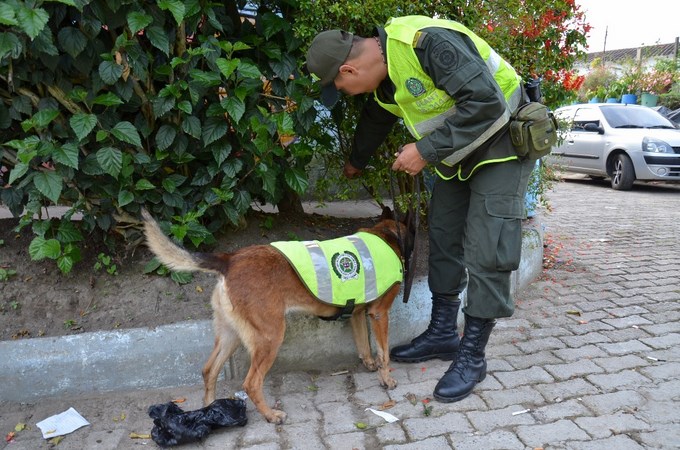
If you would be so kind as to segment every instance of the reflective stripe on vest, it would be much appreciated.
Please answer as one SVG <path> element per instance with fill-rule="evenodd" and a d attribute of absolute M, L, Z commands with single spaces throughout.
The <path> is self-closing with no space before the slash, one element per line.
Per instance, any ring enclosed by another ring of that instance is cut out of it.
<path fill-rule="evenodd" d="M 511 114 L 521 103 L 523 94 L 519 78 L 512 67 L 495 52 L 487 43 L 461 24 L 450 20 L 434 19 L 422 16 L 408 16 L 390 19 L 385 28 L 387 35 L 388 73 L 396 87 L 395 98 L 396 105 L 380 102 L 376 94 L 375 98 L 382 107 L 403 119 L 406 126 L 414 138 L 420 139 L 444 124 L 446 120 L 456 114 L 455 101 L 444 91 L 437 88 L 419 64 L 414 48 L 420 36 L 420 30 L 430 27 L 439 27 L 453 30 L 463 33 L 471 39 L 503 94 L 506 101 L 506 108 L 503 114 L 473 142 L 467 146 L 458 150 L 440 163 L 451 167 L 461 161 L 499 131 L 509 122 Z"/>
<path fill-rule="evenodd" d="M 366 303 L 377 299 L 396 283 L 402 282 L 403 272 L 401 258 L 379 237 L 370 233 L 360 232 L 350 236 L 324 241 L 287 241 L 270 243 L 284 255 L 312 295 L 323 302 L 343 307 L 351 298 L 357 304 Z"/>

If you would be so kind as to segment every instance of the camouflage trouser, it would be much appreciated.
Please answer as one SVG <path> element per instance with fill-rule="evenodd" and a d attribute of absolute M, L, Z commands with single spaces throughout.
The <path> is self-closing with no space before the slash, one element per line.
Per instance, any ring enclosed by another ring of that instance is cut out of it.
<path fill-rule="evenodd" d="M 510 291 L 510 273 L 519 267 L 522 244 L 521 220 L 525 217 L 525 195 L 530 174 L 536 162 L 511 160 L 506 162 L 483 165 L 468 181 L 435 179 L 429 211 L 429 287 L 432 292 L 448 296 L 458 294 L 467 286 L 467 301 L 463 311 L 471 316 L 481 318 L 495 318 L 512 316 L 514 309 L 514 303 Z"/>

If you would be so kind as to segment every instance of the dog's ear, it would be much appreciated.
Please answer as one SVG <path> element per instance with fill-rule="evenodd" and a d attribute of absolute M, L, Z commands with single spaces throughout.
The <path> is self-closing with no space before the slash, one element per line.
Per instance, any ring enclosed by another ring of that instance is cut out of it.
<path fill-rule="evenodd" d="M 387 206 L 383 206 L 381 214 L 379 220 L 395 220 L 394 214 L 390 207 Z"/>

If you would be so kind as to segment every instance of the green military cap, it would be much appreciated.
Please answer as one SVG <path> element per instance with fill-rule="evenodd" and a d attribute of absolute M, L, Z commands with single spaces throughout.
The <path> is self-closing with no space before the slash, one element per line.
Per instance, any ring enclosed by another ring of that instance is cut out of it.
<path fill-rule="evenodd" d="M 330 30 L 319 33 L 314 39 L 307 52 L 306 61 L 306 65 L 309 72 L 318 77 L 321 87 L 321 100 L 324 105 L 331 107 L 335 104 L 339 96 L 339 94 L 335 86 L 334 81 L 339 72 L 339 68 L 346 60 L 351 50 L 353 39 L 353 34 L 342 30 Z"/>

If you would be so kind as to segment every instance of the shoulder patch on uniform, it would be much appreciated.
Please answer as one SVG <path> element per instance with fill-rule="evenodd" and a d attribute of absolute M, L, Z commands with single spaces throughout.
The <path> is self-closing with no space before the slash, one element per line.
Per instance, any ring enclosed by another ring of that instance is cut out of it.
<path fill-rule="evenodd" d="M 360 265 L 358 257 L 351 252 L 347 251 L 341 253 L 336 253 L 331 257 L 331 262 L 334 273 L 343 281 L 345 281 L 357 278 L 360 270 Z"/>
<path fill-rule="evenodd" d="M 414 36 L 412 43 L 412 47 L 415 48 L 422 48 L 424 40 L 427 36 L 427 32 L 419 31 L 417 31 Z"/>
<path fill-rule="evenodd" d="M 442 67 L 447 68 L 455 68 L 458 63 L 457 49 L 450 43 L 445 41 L 436 45 L 432 52 L 433 59 Z"/>

